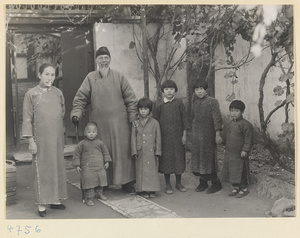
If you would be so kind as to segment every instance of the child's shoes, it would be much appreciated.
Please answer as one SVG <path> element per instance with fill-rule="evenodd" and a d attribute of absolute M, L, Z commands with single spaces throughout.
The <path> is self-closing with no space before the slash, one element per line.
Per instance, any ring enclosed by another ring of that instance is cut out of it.
<path fill-rule="evenodd" d="M 156 193 L 154 192 L 149 192 L 150 199 L 151 198 L 155 198 L 156 197 Z"/>
<path fill-rule="evenodd" d="M 87 198 L 86 203 L 88 206 L 93 206 L 94 205 L 94 201 L 93 203 L 92 199 L 88 199 Z"/>
<path fill-rule="evenodd" d="M 149 198 L 151 196 L 147 193 L 149 192 L 143 192 L 145 191 L 137 193 L 139 195 L 145 198 Z"/>
<path fill-rule="evenodd" d="M 181 184 L 177 184 L 175 187 L 176 189 L 182 192 L 186 192 L 188 190 Z"/>
<path fill-rule="evenodd" d="M 207 189 L 209 190 L 206 190 L 206 194 L 212 194 L 217 192 L 222 189 L 222 185 L 220 181 L 218 180 L 214 181 L 212 181 L 212 186 Z"/>
<path fill-rule="evenodd" d="M 173 194 L 173 190 L 171 186 L 166 186 L 165 191 L 166 194 Z"/>
<path fill-rule="evenodd" d="M 246 196 L 251 192 L 247 189 L 241 189 L 238 194 L 235 195 L 236 198 L 241 198 Z"/>
<path fill-rule="evenodd" d="M 203 192 L 204 191 L 209 187 L 207 181 L 200 179 L 200 182 L 196 189 L 196 192 Z"/>
<path fill-rule="evenodd" d="M 104 193 L 98 193 L 98 200 L 103 200 L 103 201 L 107 200 L 107 197 L 102 194 Z"/>
<path fill-rule="evenodd" d="M 232 192 L 227 195 L 231 197 L 232 197 L 236 196 L 239 192 L 240 190 L 235 188 L 231 191 Z"/>

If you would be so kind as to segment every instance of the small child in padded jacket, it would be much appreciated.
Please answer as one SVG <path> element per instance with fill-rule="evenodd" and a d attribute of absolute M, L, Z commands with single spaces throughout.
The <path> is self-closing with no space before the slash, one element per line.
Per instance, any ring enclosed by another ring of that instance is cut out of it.
<path fill-rule="evenodd" d="M 225 124 L 224 129 L 224 142 L 226 143 L 225 148 L 225 156 L 223 164 L 222 175 L 222 181 L 228 181 L 233 185 L 233 189 L 229 195 L 230 196 L 238 198 L 242 198 L 250 193 L 247 187 L 249 183 L 249 161 L 248 156 L 252 146 L 253 142 L 253 128 L 251 123 L 243 118 L 243 114 L 245 109 L 245 104 L 239 100 L 235 100 L 231 102 L 229 107 L 231 119 L 229 123 Z"/>
<path fill-rule="evenodd" d="M 109 166 L 109 164 L 112 160 L 109 154 L 109 152 L 105 144 L 100 140 L 96 138 L 98 133 L 97 128 L 97 124 L 94 122 L 88 122 L 85 127 L 84 133 L 85 139 L 79 142 L 75 149 L 73 158 L 75 167 L 78 172 L 81 172 L 81 185 L 83 192 L 84 196 L 83 201 L 89 206 L 94 206 L 93 199 L 95 196 L 95 192 L 97 198 L 103 200 L 107 199 L 103 194 L 103 187 L 107 185 L 107 179 L 106 170 Z"/>

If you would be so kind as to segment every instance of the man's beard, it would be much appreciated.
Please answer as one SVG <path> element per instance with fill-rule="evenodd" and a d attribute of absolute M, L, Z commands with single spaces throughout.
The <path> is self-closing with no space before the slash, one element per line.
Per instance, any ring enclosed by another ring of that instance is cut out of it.
<path fill-rule="evenodd" d="M 105 66 L 103 67 L 99 67 L 99 70 L 102 76 L 105 77 L 107 76 L 109 69 L 110 68 Z"/>

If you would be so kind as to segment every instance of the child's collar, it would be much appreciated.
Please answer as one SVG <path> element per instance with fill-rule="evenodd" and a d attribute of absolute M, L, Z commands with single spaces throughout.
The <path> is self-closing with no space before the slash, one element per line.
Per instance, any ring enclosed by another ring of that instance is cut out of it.
<path fill-rule="evenodd" d="M 240 116 L 240 117 L 236 119 L 232 119 L 232 121 L 239 121 L 243 119 L 243 115 Z"/>
<path fill-rule="evenodd" d="M 172 102 L 175 98 L 175 96 L 172 97 L 174 98 L 170 99 L 170 100 L 165 97 L 163 99 L 164 103 Z"/>

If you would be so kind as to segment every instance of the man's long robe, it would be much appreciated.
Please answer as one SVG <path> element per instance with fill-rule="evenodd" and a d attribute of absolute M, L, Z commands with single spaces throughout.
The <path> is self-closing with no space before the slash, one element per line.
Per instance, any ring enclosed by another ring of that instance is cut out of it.
<path fill-rule="evenodd" d="M 137 98 L 132 88 L 126 78 L 115 70 L 110 69 L 107 76 L 103 77 L 99 71 L 95 71 L 91 72 L 87 75 L 74 98 L 73 105 L 73 109 L 71 113 L 71 118 L 74 116 L 81 118 L 88 105 L 90 104 L 90 120 L 96 122 L 98 126 L 98 138 L 104 142 L 108 149 L 113 161 L 112 166 L 109 167 L 108 172 L 108 184 L 113 184 L 118 185 L 127 183 L 135 180 L 135 161 L 131 158 L 130 139 L 130 122 L 131 122 L 137 119 L 137 111 L 136 107 L 137 103 Z"/>

